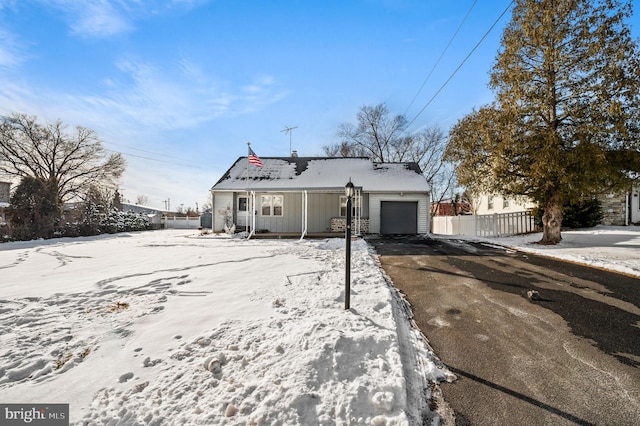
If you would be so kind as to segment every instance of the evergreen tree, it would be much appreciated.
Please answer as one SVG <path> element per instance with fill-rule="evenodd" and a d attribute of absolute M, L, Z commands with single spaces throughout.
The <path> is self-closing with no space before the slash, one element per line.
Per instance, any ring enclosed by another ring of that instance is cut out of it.
<path fill-rule="evenodd" d="M 556 244 L 561 240 L 562 206 L 566 203 L 576 203 L 604 190 L 629 188 L 634 171 L 640 170 L 640 116 L 640 64 L 637 47 L 631 37 L 626 21 L 632 14 L 632 4 L 613 0 L 516 0 L 511 21 L 505 29 L 500 50 L 490 75 L 490 86 L 496 93 L 495 101 L 460 120 L 451 130 L 447 158 L 457 162 L 459 182 L 475 191 L 497 192 L 509 196 L 528 196 L 544 208 L 542 244 Z"/>
<path fill-rule="evenodd" d="M 10 213 L 13 237 L 20 240 L 25 240 L 37 238 L 53 238 L 56 224 L 60 216 L 60 204 L 55 183 L 32 177 L 25 177 L 21 181 L 10 200 Z"/>

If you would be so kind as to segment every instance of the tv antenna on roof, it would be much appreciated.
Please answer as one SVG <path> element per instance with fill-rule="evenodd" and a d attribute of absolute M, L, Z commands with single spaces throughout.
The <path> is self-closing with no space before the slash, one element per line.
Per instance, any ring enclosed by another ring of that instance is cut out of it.
<path fill-rule="evenodd" d="M 285 128 L 280 132 L 289 133 L 290 139 L 290 155 L 292 155 L 291 135 L 293 130 L 298 128 L 298 126 L 292 126 L 294 127 L 289 126 L 285 126 Z"/>

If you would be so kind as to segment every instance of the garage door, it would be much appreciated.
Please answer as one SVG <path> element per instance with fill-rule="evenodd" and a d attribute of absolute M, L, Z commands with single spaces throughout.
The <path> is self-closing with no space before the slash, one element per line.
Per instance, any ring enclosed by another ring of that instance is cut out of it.
<path fill-rule="evenodd" d="M 381 225 L 380 230 L 381 234 L 417 234 L 418 202 L 381 201 Z"/>

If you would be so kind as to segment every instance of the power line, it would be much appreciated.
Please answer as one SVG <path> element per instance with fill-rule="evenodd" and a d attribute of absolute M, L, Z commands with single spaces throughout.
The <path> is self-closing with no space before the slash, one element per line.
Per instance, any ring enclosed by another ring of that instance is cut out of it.
<path fill-rule="evenodd" d="M 104 148 L 105 150 L 116 153 L 132 157 L 153 161 L 169 164 L 183 166 L 188 167 L 192 167 L 201 169 L 202 167 L 191 164 L 184 163 L 180 163 L 172 161 L 163 160 L 145 156 L 128 153 L 123 151 Z M 123 144 L 108 141 L 104 143 L 112 145 L 121 146 L 130 149 L 154 155 L 155 156 L 163 157 L 173 159 L 177 157 L 152 151 L 142 149 Z"/>
<path fill-rule="evenodd" d="M 134 147 L 128 145 L 116 143 L 114 142 L 108 141 L 105 143 L 112 145 L 120 146 L 138 151 L 143 152 L 157 156 L 158 156 L 175 159 L 175 156 L 171 156 L 166 154 L 163 154 L 152 151 L 145 150 Z"/>
<path fill-rule="evenodd" d="M 402 115 L 406 115 L 406 114 L 424 87 L 431 76 L 442 59 L 460 30 L 471 13 L 477 2 L 477 0 L 475 0 L 460 24 L 453 35 L 449 41 L 447 45 L 434 65 L 411 101 Z"/>
<path fill-rule="evenodd" d="M 153 158 L 134 154 L 109 149 L 105 148 L 106 151 L 108 151 L 132 157 L 148 160 L 162 163 L 175 165 L 194 168 L 201 169 L 203 168 L 201 166 L 197 166 L 193 164 L 180 163 L 163 160 Z"/>
<path fill-rule="evenodd" d="M 432 97 L 416 115 L 407 125 L 407 128 L 411 126 L 411 125 L 433 101 L 441 92 L 469 58 L 475 51 L 494 28 L 512 6 L 515 1 L 512 0 L 502 13 L 496 20 L 470 52 L 442 85 L 438 90 Z"/>

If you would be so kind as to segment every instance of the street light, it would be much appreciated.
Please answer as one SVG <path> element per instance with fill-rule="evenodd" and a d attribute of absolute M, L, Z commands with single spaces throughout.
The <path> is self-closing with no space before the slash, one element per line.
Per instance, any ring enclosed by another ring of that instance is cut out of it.
<path fill-rule="evenodd" d="M 345 186 L 345 194 L 347 198 L 346 213 L 346 226 L 345 231 L 346 249 L 345 272 L 345 310 L 350 309 L 350 280 L 351 258 L 351 232 L 352 210 L 352 198 L 354 194 L 354 186 L 350 179 L 348 183 Z"/>

